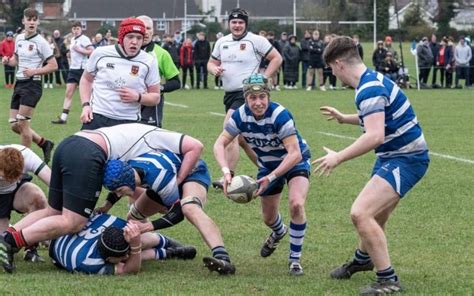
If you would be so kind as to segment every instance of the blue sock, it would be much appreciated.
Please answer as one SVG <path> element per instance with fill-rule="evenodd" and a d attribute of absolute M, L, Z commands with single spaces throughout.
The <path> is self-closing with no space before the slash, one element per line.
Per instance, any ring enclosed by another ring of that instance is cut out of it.
<path fill-rule="evenodd" d="M 379 271 L 376 272 L 377 280 L 378 281 L 396 281 L 398 280 L 398 276 L 396 274 L 394 269 L 391 266 L 386 269 Z"/>
<path fill-rule="evenodd" d="M 156 233 L 157 237 L 158 235 L 159 241 L 159 242 L 157 246 L 155 247 L 157 248 L 161 248 L 166 249 L 168 246 L 168 241 L 167 237 L 159 233 Z"/>
<path fill-rule="evenodd" d="M 290 262 L 295 261 L 300 261 L 301 256 L 302 252 L 302 247 L 304 239 L 305 232 L 307 224 L 306 222 L 302 224 L 296 224 L 291 221 L 290 222 L 289 234 L 290 236 L 290 251 L 289 260 Z"/>
<path fill-rule="evenodd" d="M 358 264 L 360 265 L 364 265 L 372 261 L 368 253 L 364 252 L 359 249 L 356 249 L 353 260 Z"/>
<path fill-rule="evenodd" d="M 281 214 L 279 213 L 275 221 L 270 225 L 268 226 L 273 230 L 273 234 L 271 234 L 275 237 L 281 237 L 285 233 L 286 227 L 282 222 Z"/>
<path fill-rule="evenodd" d="M 162 260 L 166 259 L 166 250 L 162 248 L 155 247 L 154 250 L 155 248 L 155 259 L 158 260 Z"/>
<path fill-rule="evenodd" d="M 212 256 L 215 258 L 224 260 L 228 262 L 230 262 L 230 257 L 224 246 L 218 246 L 212 249 Z"/>

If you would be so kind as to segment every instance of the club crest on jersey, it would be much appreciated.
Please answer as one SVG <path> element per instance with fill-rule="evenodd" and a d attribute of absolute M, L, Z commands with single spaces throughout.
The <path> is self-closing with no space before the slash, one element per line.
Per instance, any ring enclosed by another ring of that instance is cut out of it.
<path fill-rule="evenodd" d="M 131 68 L 131 72 L 130 74 L 134 76 L 138 76 L 137 75 L 139 71 L 139 66 L 134 65 L 133 64 Z"/>
<path fill-rule="evenodd" d="M 246 45 L 247 44 L 243 43 L 241 44 L 240 45 L 240 50 L 243 51 L 246 49 Z"/>
<path fill-rule="evenodd" d="M 32 45 L 31 43 L 28 48 L 29 51 L 33 51 L 34 47 L 33 43 Z"/>

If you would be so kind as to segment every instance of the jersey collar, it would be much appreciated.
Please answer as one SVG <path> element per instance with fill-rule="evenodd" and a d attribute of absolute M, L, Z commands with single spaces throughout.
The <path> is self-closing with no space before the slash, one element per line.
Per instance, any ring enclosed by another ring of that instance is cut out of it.
<path fill-rule="evenodd" d="M 126 56 L 123 49 L 121 48 L 119 44 L 116 44 L 115 47 L 116 50 L 120 56 L 121 57 L 129 60 L 134 58 L 140 54 L 140 51 L 138 51 L 136 55 L 132 56 Z"/>
<path fill-rule="evenodd" d="M 83 34 L 82 33 L 79 35 L 74 37 L 74 41 L 75 40 L 81 37 Z"/>
<path fill-rule="evenodd" d="M 232 37 L 233 41 L 239 41 L 243 39 L 243 38 L 247 36 L 248 32 L 249 31 L 245 31 L 243 35 L 242 33 L 242 36 L 238 38 L 234 38 L 233 34 Z"/>
<path fill-rule="evenodd" d="M 34 34 L 28 37 L 27 38 L 25 33 L 25 40 L 29 40 L 37 36 L 39 34 L 37 33 Z"/>

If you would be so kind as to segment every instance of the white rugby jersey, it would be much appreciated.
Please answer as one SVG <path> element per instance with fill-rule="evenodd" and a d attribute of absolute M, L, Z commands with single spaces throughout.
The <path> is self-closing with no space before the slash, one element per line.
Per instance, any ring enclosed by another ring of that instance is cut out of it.
<path fill-rule="evenodd" d="M 35 69 L 41 68 L 44 62 L 53 56 L 53 50 L 50 45 L 41 35 L 37 33 L 34 35 L 26 38 L 24 33 L 17 35 L 15 42 L 15 53 L 17 57 L 18 63 L 16 77 L 19 81 L 20 80 L 30 79 L 24 76 L 23 72 L 26 68 Z M 35 80 L 41 80 L 41 75 L 36 75 L 32 78 Z"/>
<path fill-rule="evenodd" d="M 123 120 L 137 120 L 141 119 L 141 104 L 137 102 L 129 103 L 123 103 L 116 89 L 123 88 L 128 88 L 133 89 L 140 93 L 146 93 L 148 86 L 159 85 L 160 79 L 156 57 L 147 53 L 141 49 L 135 57 L 125 57 L 118 47 L 120 45 L 111 45 L 96 48 L 89 58 L 85 70 L 95 76 L 90 103 L 93 112 L 112 119 Z"/>
<path fill-rule="evenodd" d="M 0 145 L 0 150 L 8 147 L 17 149 L 21 152 L 24 159 L 24 164 L 23 173 L 33 173 L 37 175 L 42 169 L 46 165 L 43 160 L 30 149 L 24 146 L 15 144 L 9 145 Z M 5 194 L 13 192 L 17 187 L 18 181 L 16 182 L 10 183 L 6 181 L 0 176 L 0 194 Z"/>
<path fill-rule="evenodd" d="M 224 71 L 221 77 L 222 79 L 224 89 L 226 92 L 230 92 L 242 90 L 243 84 L 243 80 L 248 78 L 252 74 L 258 72 L 260 63 L 273 48 L 269 41 L 263 37 L 249 32 L 244 36 L 236 41 L 233 38 L 231 33 L 219 39 L 216 43 L 211 56 L 216 60 L 220 61 Z"/>
<path fill-rule="evenodd" d="M 160 150 L 168 150 L 176 154 L 182 154 L 181 145 L 184 135 L 180 133 L 174 132 L 148 125 L 137 123 L 132 123 L 128 124 L 122 124 L 110 127 L 106 127 L 93 130 L 84 130 L 80 133 L 97 133 L 102 135 L 106 141 L 108 158 L 107 160 L 115 159 L 127 161 L 149 152 L 154 152 Z"/>
<path fill-rule="evenodd" d="M 86 36 L 82 34 L 78 36 L 73 38 L 72 38 L 71 42 L 70 49 L 71 60 L 70 69 L 84 69 L 86 66 L 88 58 L 88 55 L 83 54 L 73 49 L 73 46 L 77 45 L 78 46 L 84 49 L 85 49 L 90 46 L 92 46 L 91 40 Z"/>

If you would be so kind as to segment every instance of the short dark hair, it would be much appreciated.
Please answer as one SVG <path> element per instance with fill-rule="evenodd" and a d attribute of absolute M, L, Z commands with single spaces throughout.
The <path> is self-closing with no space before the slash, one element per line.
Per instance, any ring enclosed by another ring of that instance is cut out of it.
<path fill-rule="evenodd" d="M 38 18 L 39 14 L 38 11 L 32 8 L 26 8 L 23 13 L 23 16 L 29 18 Z"/>
<path fill-rule="evenodd" d="M 128 252 L 130 248 L 129 244 L 124 237 L 124 233 L 123 229 L 117 227 L 109 226 L 103 232 L 99 237 L 97 245 L 98 250 L 100 255 L 105 259 L 112 257 L 120 257 L 125 256 Z"/>
<path fill-rule="evenodd" d="M 72 28 L 77 27 L 83 28 L 82 27 L 82 23 L 80 21 L 77 21 L 73 22 L 71 27 L 74 27 Z"/>
<path fill-rule="evenodd" d="M 362 62 L 356 46 L 351 38 L 347 36 L 340 36 L 334 38 L 328 45 L 325 49 L 323 54 L 324 62 L 328 65 L 336 60 L 336 59 L 343 60 L 348 63 L 353 64 Z"/>

